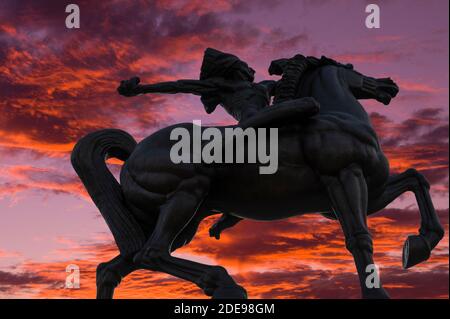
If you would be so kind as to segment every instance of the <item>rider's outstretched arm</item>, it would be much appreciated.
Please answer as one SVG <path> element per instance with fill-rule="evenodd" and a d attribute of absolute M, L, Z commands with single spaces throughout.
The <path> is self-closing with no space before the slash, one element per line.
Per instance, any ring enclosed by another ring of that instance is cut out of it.
<path fill-rule="evenodd" d="M 177 80 L 179 81 L 163 82 L 154 84 L 138 85 L 138 89 L 139 93 L 163 93 L 170 94 L 183 93 L 187 93 L 197 95 L 201 95 L 214 93 L 217 89 L 217 86 L 213 82 L 206 80 Z"/>
<path fill-rule="evenodd" d="M 399 89 L 395 82 L 390 78 L 380 78 L 378 79 L 371 77 L 366 76 L 356 71 L 350 69 L 340 68 L 339 70 L 345 79 L 348 84 L 350 89 L 354 96 L 358 99 L 375 99 L 380 102 L 386 105 L 390 103 L 391 99 L 395 97 L 398 93 Z"/>
<path fill-rule="evenodd" d="M 129 97 L 140 94 L 153 93 L 173 94 L 180 93 L 188 93 L 197 95 L 214 94 L 218 89 L 217 84 L 211 80 L 182 80 L 143 85 L 139 84 L 140 80 L 137 76 L 128 80 L 122 81 L 118 89 L 119 94 Z"/>

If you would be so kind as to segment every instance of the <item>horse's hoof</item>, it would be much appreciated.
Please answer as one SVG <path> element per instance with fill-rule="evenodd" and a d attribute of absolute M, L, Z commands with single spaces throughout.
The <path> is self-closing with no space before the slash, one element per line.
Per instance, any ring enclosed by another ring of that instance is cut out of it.
<path fill-rule="evenodd" d="M 212 294 L 212 299 L 247 299 L 247 293 L 245 289 L 243 287 L 239 286 L 235 286 L 233 287 L 219 287 L 215 289 L 213 295 Z"/>
<path fill-rule="evenodd" d="M 402 261 L 403 259 L 403 268 L 407 269 L 420 263 L 427 260 L 430 256 L 431 252 L 431 249 L 426 239 L 421 235 L 410 235 L 404 243 Z"/>
<path fill-rule="evenodd" d="M 363 298 L 366 299 L 390 299 L 390 297 L 386 290 L 383 288 L 371 288 L 373 289 L 368 289 L 363 292 Z"/>

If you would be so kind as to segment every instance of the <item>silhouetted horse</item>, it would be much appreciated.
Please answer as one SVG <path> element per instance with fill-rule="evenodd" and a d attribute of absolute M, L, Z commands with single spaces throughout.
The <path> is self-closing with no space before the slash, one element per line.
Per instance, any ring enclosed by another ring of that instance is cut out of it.
<path fill-rule="evenodd" d="M 201 220 L 210 215 L 220 213 L 256 220 L 275 220 L 308 213 L 322 213 L 339 221 L 344 232 L 346 247 L 354 257 L 364 298 L 388 298 L 383 287 L 371 288 L 366 286 L 367 266 L 373 264 L 372 238 L 367 227 L 366 216 L 384 208 L 404 192 L 411 191 L 415 194 L 422 220 L 419 235 L 409 236 L 404 246 L 403 266 L 407 268 L 425 260 L 443 236 L 443 230 L 433 207 L 429 192 L 429 185 L 423 176 L 412 168 L 398 175 L 389 175 L 389 164 L 380 146 L 367 114 L 357 98 L 376 98 L 361 89 L 365 77 L 351 69 L 333 65 L 325 65 L 305 73 L 296 93 L 298 97 L 313 97 L 320 105 L 320 113 L 301 122 L 279 128 L 279 169 L 274 175 L 259 175 L 258 164 L 174 164 L 169 157 L 170 150 L 176 141 L 169 140 L 172 129 L 182 127 L 192 131 L 192 124 L 179 124 L 161 129 L 137 144 L 129 134 L 120 130 L 108 129 L 89 134 L 78 142 L 72 154 L 72 163 L 114 235 L 121 254 L 112 260 L 99 265 L 97 271 L 97 298 L 112 298 L 114 290 L 122 278 L 137 269 L 146 269 L 167 273 L 194 283 L 214 298 L 246 298 L 246 291 L 234 281 L 223 267 L 207 265 L 171 256 L 172 251 L 190 242 Z M 387 79 L 374 80 L 372 89 L 390 100 L 397 92 Z M 124 160 L 119 184 L 105 166 L 106 156 Z M 307 103 L 314 104 L 313 99 L 305 99 Z"/>

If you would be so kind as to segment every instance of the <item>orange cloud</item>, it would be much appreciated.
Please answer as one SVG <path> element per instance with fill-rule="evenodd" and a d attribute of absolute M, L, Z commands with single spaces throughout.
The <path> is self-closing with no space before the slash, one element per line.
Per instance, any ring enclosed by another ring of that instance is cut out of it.
<path fill-rule="evenodd" d="M 320 216 L 303 216 L 278 222 L 268 223 L 245 221 L 223 234 L 223 240 L 217 241 L 208 237 L 208 229 L 212 222 L 211 218 L 201 224 L 198 234 L 192 243 L 179 251 L 177 255 L 200 261 L 207 257 L 212 263 L 224 265 L 233 275 L 238 283 L 247 288 L 250 298 L 359 298 L 359 286 L 352 258 L 345 249 L 343 237 L 337 222 L 325 220 Z M 448 283 L 443 280 L 448 274 L 448 237 L 444 238 L 428 261 L 409 270 L 401 270 L 401 246 L 407 235 L 417 232 L 419 223 L 417 219 L 418 212 L 410 210 L 387 210 L 381 214 L 369 219 L 369 227 L 374 233 L 375 260 L 380 268 L 382 280 L 393 298 L 422 298 L 428 292 L 428 297 L 439 298 L 448 298 Z M 40 298 L 95 298 L 95 269 L 98 263 L 109 260 L 118 253 L 110 238 L 104 244 L 95 244 L 79 245 L 70 240 L 68 249 L 59 251 L 61 260 L 47 263 L 25 262 L 14 272 L 24 280 L 27 288 L 34 292 L 33 297 Z M 206 298 L 195 285 L 164 274 L 140 270 L 125 278 L 117 290 L 116 298 Z M 65 267 L 69 264 L 76 264 L 81 268 L 81 289 L 64 289 Z M 448 235 L 448 210 L 440 212 Z M 12 285 L 5 288 L 13 296 L 23 291 Z M 285 246 L 289 239 L 299 239 L 293 247 Z M 67 243 L 66 238 L 59 239 Z M 19 281 L 19 277 L 10 280 Z"/>
<path fill-rule="evenodd" d="M 11 163 L 0 168 L 0 197 L 14 198 L 18 193 L 36 190 L 53 194 L 72 194 L 90 201 L 81 183 L 69 166 L 69 154 L 76 140 L 88 132 L 107 127 L 120 127 L 139 137 L 144 137 L 157 128 L 176 121 L 183 115 L 199 114 L 188 98 L 151 96 L 128 99 L 118 96 L 115 90 L 119 80 L 138 75 L 146 82 L 198 77 L 203 49 L 211 46 L 253 59 L 265 53 L 265 62 L 256 61 L 255 69 L 265 73 L 270 60 L 303 49 L 314 49 L 309 33 L 292 34 L 271 26 L 263 21 L 263 25 L 238 19 L 219 18 L 216 13 L 269 6 L 268 2 L 214 0 L 210 1 L 155 1 L 120 2 L 121 9 L 117 10 L 117 2 L 85 2 L 83 11 L 85 24 L 78 32 L 68 33 L 54 27 L 62 18 L 50 12 L 41 12 L 43 5 L 29 1 L 27 15 L 16 16 L 5 10 L 0 27 L 0 82 L 2 98 L 0 102 L 0 145 L 3 158 L 9 153 Z M 200 226 L 198 235 L 190 245 L 177 251 L 177 255 L 227 267 L 239 283 L 245 286 L 251 298 L 359 298 L 359 288 L 352 257 L 345 249 L 343 236 L 338 223 L 313 215 L 268 223 L 245 221 L 224 233 L 220 242 L 208 237 L 208 230 L 214 219 L 208 219 Z M 41 261 L 19 259 L 15 268 L 0 270 L 0 297 L 71 298 L 93 298 L 95 294 L 95 269 L 98 263 L 109 260 L 118 253 L 109 234 L 85 244 L 59 237 L 54 241 L 65 248 L 54 249 L 51 260 Z M 388 209 L 369 220 L 375 243 L 375 259 L 380 266 L 385 285 L 395 298 L 448 297 L 448 209 L 439 212 L 446 228 L 446 236 L 428 261 L 408 271 L 401 270 L 401 246 L 407 235 L 417 232 L 419 222 L 417 209 L 400 210 Z M 420 112 L 411 112 L 406 120 L 399 122 L 381 115 L 371 115 L 394 173 L 414 166 L 423 171 L 433 184 L 433 192 L 440 191 L 448 197 L 448 119 L 442 109 L 421 108 Z M 202 292 L 194 285 L 164 274 L 140 270 L 127 277 L 117 290 L 117 298 L 205 298 Z M 332 53 L 337 60 L 365 65 L 377 63 L 401 62 L 402 54 L 383 48 L 361 53 L 349 53 L 346 47 Z M 444 96 L 447 90 L 406 77 L 399 85 L 407 91 Z M 65 267 L 70 263 L 78 264 L 81 270 L 81 289 L 64 289 Z M 399 41 L 400 36 L 377 37 L 381 43 Z M 26 155 L 28 164 L 15 163 L 17 152 Z M 0 259 L 19 257 L 8 251 L 0 250 Z M 121 161 L 109 160 L 108 164 L 117 172 Z M 30 160 L 30 154 L 40 157 L 39 165 Z M 211 121 L 224 122 L 213 117 Z"/>

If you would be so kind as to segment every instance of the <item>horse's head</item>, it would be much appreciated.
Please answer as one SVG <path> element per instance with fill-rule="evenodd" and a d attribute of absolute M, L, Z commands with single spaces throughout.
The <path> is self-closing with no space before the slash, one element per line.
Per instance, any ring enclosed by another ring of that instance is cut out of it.
<path fill-rule="evenodd" d="M 399 92 L 399 88 L 395 82 L 390 78 L 380 78 L 376 79 L 372 79 L 375 80 L 377 85 L 376 100 L 386 105 L 390 103 L 391 99 L 395 97 L 398 93 Z"/>

